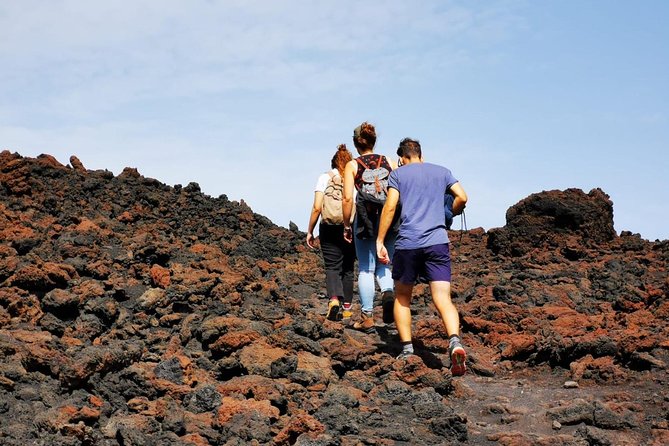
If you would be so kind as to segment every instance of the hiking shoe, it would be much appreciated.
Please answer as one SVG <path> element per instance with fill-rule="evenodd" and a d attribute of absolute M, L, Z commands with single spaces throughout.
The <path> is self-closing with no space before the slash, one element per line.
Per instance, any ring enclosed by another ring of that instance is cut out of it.
<path fill-rule="evenodd" d="M 384 323 L 389 324 L 394 322 L 394 292 L 389 290 L 382 293 L 382 304 L 383 314 L 382 319 Z"/>
<path fill-rule="evenodd" d="M 341 315 L 342 319 L 349 319 L 352 317 L 353 313 L 351 306 L 350 306 L 347 308 L 345 303 L 342 307 Z"/>
<path fill-rule="evenodd" d="M 467 369 L 466 366 L 466 354 L 465 350 L 459 340 L 451 343 L 449 350 L 450 350 L 451 368 L 451 372 L 453 376 L 461 376 L 465 374 Z"/>
<path fill-rule="evenodd" d="M 352 326 L 352 328 L 366 333 L 371 333 L 375 330 L 375 325 L 374 320 L 372 315 L 368 315 L 362 311 L 361 316 L 361 320 L 356 322 Z"/>
<path fill-rule="evenodd" d="M 326 317 L 328 320 L 332 321 L 336 321 L 340 319 L 340 303 L 338 299 L 330 299 L 329 303 L 328 304 L 328 311 Z"/>
<path fill-rule="evenodd" d="M 415 356 L 415 353 L 410 352 L 406 351 L 402 351 L 396 358 L 396 360 L 398 360 L 407 361 L 410 357 Z"/>

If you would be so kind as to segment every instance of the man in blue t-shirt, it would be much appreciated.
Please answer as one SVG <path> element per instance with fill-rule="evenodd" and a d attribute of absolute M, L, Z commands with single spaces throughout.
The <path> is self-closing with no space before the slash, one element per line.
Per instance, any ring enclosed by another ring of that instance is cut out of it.
<path fill-rule="evenodd" d="M 452 209 L 454 215 L 461 214 L 467 201 L 467 195 L 449 169 L 422 161 L 422 153 L 419 141 L 406 138 L 401 141 L 397 151 L 403 166 L 392 171 L 389 178 L 387 198 L 381 215 L 379 231 L 376 243 L 378 256 L 381 262 L 389 263 L 390 259 L 384 243 L 385 236 L 392 222 L 398 203 L 401 207 L 399 232 L 395 244 L 392 274 L 395 284 L 394 317 L 403 350 L 397 359 L 406 359 L 414 353 L 411 338 L 411 317 L 410 306 L 413 287 L 418 276 L 426 277 L 429 283 L 431 295 L 449 337 L 449 352 L 451 360 L 451 371 L 453 375 L 463 375 L 466 371 L 466 354 L 459 335 L 459 317 L 457 309 L 452 303 L 450 294 L 451 268 L 448 234 L 446 228 L 444 210 L 444 193 L 454 196 Z"/>

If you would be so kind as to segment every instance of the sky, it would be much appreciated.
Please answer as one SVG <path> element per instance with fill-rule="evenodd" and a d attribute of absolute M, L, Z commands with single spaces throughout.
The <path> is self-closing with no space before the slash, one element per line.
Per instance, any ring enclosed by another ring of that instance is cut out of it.
<path fill-rule="evenodd" d="M 466 213 L 468 229 L 504 227 L 506 210 L 530 194 L 550 190 L 601 188 L 613 201 L 615 230 L 638 233 L 647 240 L 669 239 L 669 12 L 669 2 L 662 0 L 501 0 L 471 1 L 421 0 L 282 0 L 138 0 L 93 2 L 84 0 L 0 0 L 0 147 L 30 158 L 46 152 L 66 165 L 73 154 L 89 169 L 106 169 L 118 174 L 127 166 L 169 185 L 198 183 L 206 195 L 244 201 L 256 212 L 287 228 L 292 220 L 303 232 L 307 227 L 317 175 L 327 170 L 338 144 L 345 143 L 355 154 L 351 131 L 364 120 L 375 125 L 378 135 L 376 152 L 394 157 L 399 141 L 406 136 L 420 140 L 426 161 L 444 165 L 452 171 L 469 196 Z"/>

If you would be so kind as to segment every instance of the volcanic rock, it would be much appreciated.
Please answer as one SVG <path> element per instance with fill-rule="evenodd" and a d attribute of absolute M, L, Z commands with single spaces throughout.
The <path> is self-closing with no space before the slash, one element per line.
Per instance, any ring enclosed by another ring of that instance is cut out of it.
<path fill-rule="evenodd" d="M 515 256 L 520 256 L 526 253 L 527 249 L 561 247 L 565 256 L 575 260 L 585 254 L 579 246 L 592 246 L 597 243 L 612 241 L 616 235 L 613 225 L 613 204 L 608 196 L 600 189 L 593 189 L 587 194 L 577 189 L 569 189 L 564 191 L 552 191 L 533 194 L 513 206 L 507 211 L 505 227 L 489 231 L 488 246 L 494 253 Z"/>
<path fill-rule="evenodd" d="M 607 444 L 664 444 L 669 436 L 669 299 L 669 241 L 650 242 L 626 230 L 617 236 L 613 228 L 613 203 L 603 191 L 570 189 L 533 194 L 510 208 L 504 228 L 452 231 L 453 299 L 459 310 L 470 372 L 462 378 L 450 376 L 447 336 L 432 305 L 427 285 L 416 285 L 413 300 L 415 356 L 405 361 L 394 360 L 400 348 L 395 327 L 378 325 L 372 334 L 356 332 L 343 323 L 325 320 L 324 275 L 320 254 L 308 249 L 296 224 L 284 229 L 252 211 L 246 203 L 205 196 L 196 182 L 172 188 L 129 167 L 117 176 L 106 170 L 87 170 L 75 156 L 67 167 L 48 154 L 33 159 L 3 150 L 0 157 L 0 444 L 11 446 L 30 444 L 79 445 L 276 445 Z"/>

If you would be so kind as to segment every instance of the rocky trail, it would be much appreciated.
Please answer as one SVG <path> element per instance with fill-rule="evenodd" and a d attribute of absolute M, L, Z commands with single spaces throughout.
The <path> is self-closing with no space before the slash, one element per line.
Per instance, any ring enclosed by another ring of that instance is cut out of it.
<path fill-rule="evenodd" d="M 197 184 L 168 186 L 127 167 L 119 176 L 103 170 L 89 170 L 74 156 L 66 166 L 47 154 L 33 159 L 0 151 L 0 445 L 456 445 L 669 445 L 669 241 L 648 241 L 628 231 L 617 234 L 613 228 L 613 204 L 603 190 L 544 191 L 525 198 L 508 210 L 504 228 L 451 231 L 454 270 L 453 297 L 461 315 L 463 339 L 469 355 L 469 371 L 464 377 L 451 377 L 445 337 L 424 285 L 416 287 L 413 309 L 416 356 L 404 362 L 394 359 L 399 349 L 395 328 L 379 324 L 371 335 L 354 331 L 341 323 L 325 321 L 324 276 L 319 252 L 307 250 L 300 230 L 278 227 L 243 203 L 204 195 Z"/>

